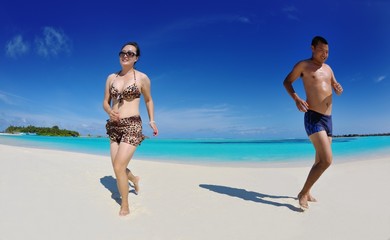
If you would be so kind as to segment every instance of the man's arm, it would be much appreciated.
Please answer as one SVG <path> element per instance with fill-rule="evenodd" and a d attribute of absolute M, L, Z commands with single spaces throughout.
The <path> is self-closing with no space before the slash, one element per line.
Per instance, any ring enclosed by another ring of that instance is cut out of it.
<path fill-rule="evenodd" d="M 336 79 L 332 70 L 333 69 L 330 69 L 331 73 L 331 83 L 334 90 L 337 95 L 341 95 L 343 91 L 343 89 L 340 83 L 338 83 Z"/>
<path fill-rule="evenodd" d="M 294 81 L 295 81 L 300 77 L 302 72 L 304 62 L 300 62 L 295 65 L 293 69 L 287 76 L 283 82 L 283 84 L 288 93 L 292 98 L 294 100 L 299 111 L 306 112 L 308 112 L 307 111 L 309 107 L 307 102 L 300 98 L 296 92 L 295 91 L 292 85 Z"/>

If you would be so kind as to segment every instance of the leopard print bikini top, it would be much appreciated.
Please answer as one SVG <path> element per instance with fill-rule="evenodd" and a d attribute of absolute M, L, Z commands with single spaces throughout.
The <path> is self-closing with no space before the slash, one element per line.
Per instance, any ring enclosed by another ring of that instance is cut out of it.
<path fill-rule="evenodd" d="M 134 83 L 125 88 L 124 89 L 122 92 L 118 92 L 120 91 L 114 86 L 115 79 L 113 82 L 110 89 L 110 94 L 112 99 L 116 99 L 120 101 L 118 102 L 122 104 L 123 100 L 131 101 L 137 98 L 140 98 L 141 94 L 141 93 L 136 84 L 136 79 L 135 70 L 134 72 Z M 116 77 L 121 73 L 119 72 Z"/>

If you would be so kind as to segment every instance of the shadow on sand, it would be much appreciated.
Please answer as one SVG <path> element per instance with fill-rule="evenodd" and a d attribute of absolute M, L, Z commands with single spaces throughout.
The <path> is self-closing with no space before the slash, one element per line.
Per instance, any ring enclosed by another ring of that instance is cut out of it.
<path fill-rule="evenodd" d="M 116 201 L 120 206 L 121 204 L 121 197 L 117 187 L 116 179 L 111 176 L 107 176 L 100 178 L 100 181 L 103 186 L 108 190 L 111 192 L 111 198 Z M 130 190 L 129 193 L 133 193 L 135 194 L 137 193 L 133 190 Z M 132 187 L 133 187 L 131 184 L 129 185 Z"/>
<path fill-rule="evenodd" d="M 294 205 L 286 203 L 280 203 L 276 201 L 271 201 L 267 199 L 267 200 L 264 198 L 279 199 L 284 199 L 288 198 L 292 199 L 296 199 L 296 198 L 288 196 L 279 196 L 264 194 L 256 192 L 248 191 L 244 189 L 241 189 L 218 185 L 200 184 L 199 187 L 204 188 L 217 193 L 228 195 L 228 196 L 240 198 L 247 201 L 251 201 L 278 207 L 285 207 L 293 211 L 298 212 L 302 212 L 304 211 L 300 208 L 294 206 Z"/>
<path fill-rule="evenodd" d="M 121 204 L 121 199 L 120 194 L 117 187 L 116 179 L 111 176 L 106 176 L 101 178 L 100 177 L 100 181 L 103 186 L 108 190 L 111 192 L 111 198 L 116 201 L 120 206 Z"/>

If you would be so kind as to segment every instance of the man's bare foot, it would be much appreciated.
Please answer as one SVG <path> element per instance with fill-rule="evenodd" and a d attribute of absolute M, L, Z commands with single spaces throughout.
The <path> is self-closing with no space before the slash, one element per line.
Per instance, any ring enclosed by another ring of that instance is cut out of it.
<path fill-rule="evenodd" d="M 313 202 L 317 202 L 317 201 L 310 193 L 307 198 L 308 201 Z"/>
<path fill-rule="evenodd" d="M 119 214 L 121 216 L 125 216 L 129 214 L 130 213 L 129 206 L 127 205 L 123 206 L 121 206 Z"/>
<path fill-rule="evenodd" d="M 302 209 L 304 210 L 309 208 L 308 201 L 308 196 L 306 195 L 299 194 L 298 197 L 299 204 Z"/>

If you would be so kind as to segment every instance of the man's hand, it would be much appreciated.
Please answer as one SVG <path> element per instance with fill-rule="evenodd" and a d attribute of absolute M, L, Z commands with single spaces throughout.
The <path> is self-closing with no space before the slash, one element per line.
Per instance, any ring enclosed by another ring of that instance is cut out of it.
<path fill-rule="evenodd" d="M 299 111 L 303 112 L 307 112 L 309 108 L 309 107 L 308 103 L 300 98 L 296 98 L 295 101 L 297 107 Z"/>
<path fill-rule="evenodd" d="M 341 95 L 341 94 L 343 91 L 343 89 L 340 83 L 337 82 L 333 84 L 333 89 L 334 87 L 335 92 L 337 95 Z"/>

